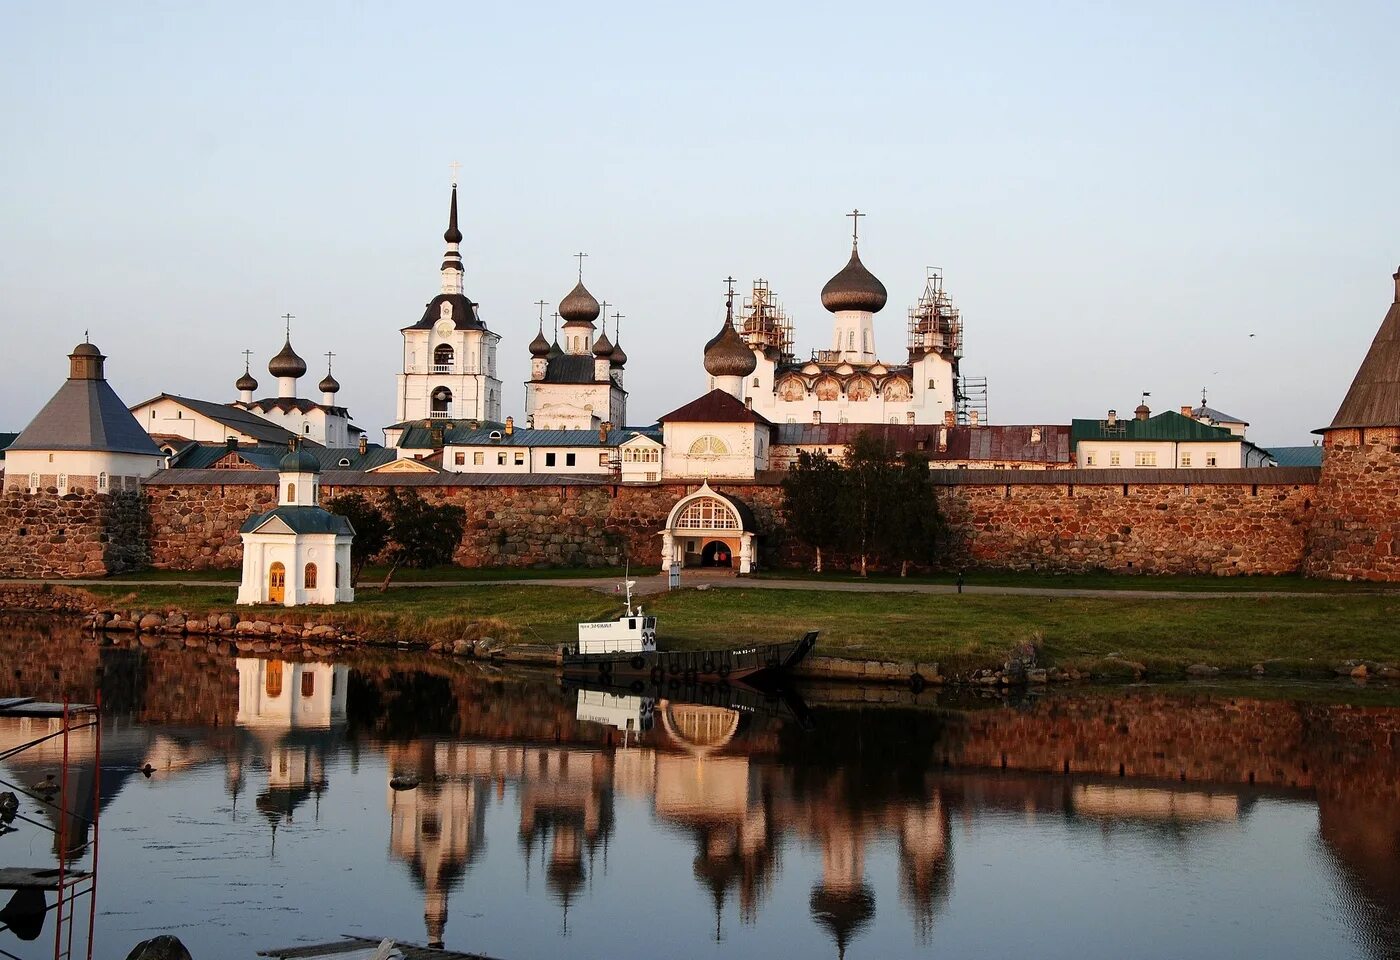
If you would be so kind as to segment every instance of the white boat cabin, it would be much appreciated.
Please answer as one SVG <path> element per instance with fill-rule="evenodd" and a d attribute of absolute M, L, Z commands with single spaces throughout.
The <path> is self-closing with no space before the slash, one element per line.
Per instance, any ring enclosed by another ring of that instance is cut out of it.
<path fill-rule="evenodd" d="M 626 584 L 626 606 L 624 614 L 615 621 L 583 622 L 578 624 L 578 654 L 647 653 L 656 651 L 656 617 L 643 615 L 640 607 L 634 610 L 631 603 L 631 590 L 636 581 L 627 580 Z"/>

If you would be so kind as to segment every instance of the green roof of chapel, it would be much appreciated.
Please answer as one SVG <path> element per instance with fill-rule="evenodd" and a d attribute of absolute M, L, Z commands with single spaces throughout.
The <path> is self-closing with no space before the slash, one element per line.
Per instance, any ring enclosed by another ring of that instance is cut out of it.
<path fill-rule="evenodd" d="M 1226 428 L 1207 425 L 1174 411 L 1168 411 L 1141 421 L 1130 415 L 1118 418 L 1115 425 L 1110 426 L 1106 420 L 1074 419 L 1071 423 L 1071 449 L 1083 440 L 1164 441 L 1236 441 L 1240 440 Z"/>

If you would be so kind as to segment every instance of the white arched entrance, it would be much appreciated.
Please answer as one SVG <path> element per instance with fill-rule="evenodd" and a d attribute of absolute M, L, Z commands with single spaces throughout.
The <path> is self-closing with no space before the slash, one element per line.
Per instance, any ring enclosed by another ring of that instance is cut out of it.
<path fill-rule="evenodd" d="M 729 567 L 741 575 L 751 573 L 756 560 L 755 533 L 750 522 L 746 522 L 746 511 L 728 497 L 715 491 L 705 482 L 698 490 L 680 499 L 669 513 L 665 527 L 660 534 L 663 540 L 661 563 L 664 572 L 673 561 L 686 566 L 706 566 Z"/>

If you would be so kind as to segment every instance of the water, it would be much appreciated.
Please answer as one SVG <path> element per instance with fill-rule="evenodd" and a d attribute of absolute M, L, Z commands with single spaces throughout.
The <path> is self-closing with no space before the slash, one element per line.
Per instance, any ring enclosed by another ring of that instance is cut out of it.
<path fill-rule="evenodd" d="M 857 957 L 1400 957 L 1400 713 L 1381 693 L 1330 688 L 1255 688 L 1253 697 L 1209 687 L 1059 691 L 1020 701 L 833 687 L 803 689 L 801 702 L 689 693 L 712 704 L 565 690 L 549 675 L 516 676 L 426 657 L 359 657 L 343 663 L 294 663 L 187 650 L 99 645 L 70 631 L 0 625 L 0 695 L 89 698 L 100 684 L 108 709 L 103 748 L 96 955 L 121 958 L 137 941 L 163 931 L 179 934 L 199 960 L 252 957 L 258 950 L 355 934 L 428 942 L 502 958 Z M 54 837 L 25 823 L 0 840 L 0 865 L 53 865 Z M 28 786 L 58 767 L 53 750 L 0 763 L 0 777 Z M 74 737 L 74 791 L 92 798 L 92 742 Z M 0 932 L 0 948 L 23 957 L 52 955 L 52 924 L 33 942 Z M 33 734 L 36 722 L 1 719 L 0 750 Z M 392 790 L 394 776 L 417 777 L 417 789 Z M 74 865 L 91 863 L 78 828 Z"/>

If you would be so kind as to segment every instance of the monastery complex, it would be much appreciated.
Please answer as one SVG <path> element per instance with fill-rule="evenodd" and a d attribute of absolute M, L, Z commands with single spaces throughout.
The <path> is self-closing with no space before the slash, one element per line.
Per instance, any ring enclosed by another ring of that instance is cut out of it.
<path fill-rule="evenodd" d="M 874 318 L 887 306 L 888 290 L 862 260 L 855 226 L 848 259 L 820 291 L 831 321 L 831 339 L 805 356 L 797 352 L 791 322 L 763 280 L 737 298 L 732 280 L 725 291 L 725 319 L 698 357 L 709 388 L 649 424 L 629 424 L 621 314 L 611 318 L 585 285 L 581 256 L 576 283 L 516 355 L 466 291 L 454 184 L 436 294 L 401 332 L 393 422 L 376 444 L 341 403 L 330 355 L 315 398 L 300 396 L 308 363 L 293 349 L 290 315 L 283 346 L 267 365 L 276 393 L 261 393 L 249 360 L 233 384 L 237 399 L 203 399 L 163 393 L 128 407 L 105 381 L 105 355 L 85 340 L 69 356 L 69 377 L 4 453 L 0 575 L 80 577 L 145 566 L 188 570 L 253 564 L 264 581 L 281 536 L 323 551 L 323 578 L 291 588 L 306 599 L 353 597 L 352 584 L 340 582 L 350 537 L 318 503 L 341 492 L 411 487 L 434 502 L 460 504 L 470 519 L 456 558 L 462 565 L 732 565 L 737 573 L 803 561 L 803 547 L 787 534 L 779 481 L 802 450 L 840 457 L 861 432 L 877 432 L 893 451 L 927 456 L 952 537 L 947 564 L 1023 569 L 1244 574 L 1300 572 L 1326 577 L 1400 580 L 1400 271 L 1391 308 L 1341 407 L 1316 448 L 1263 449 L 1247 439 L 1247 421 L 1201 402 L 1154 414 L 1147 405 L 1061 424 L 993 424 L 987 419 L 987 382 L 963 375 L 963 320 L 940 275 L 932 271 L 907 315 L 906 339 L 893 356 L 876 345 Z M 517 361 L 527 374 L 523 411 L 504 411 L 501 384 Z M 282 482 L 288 471 L 299 476 L 300 496 Z"/>

